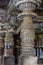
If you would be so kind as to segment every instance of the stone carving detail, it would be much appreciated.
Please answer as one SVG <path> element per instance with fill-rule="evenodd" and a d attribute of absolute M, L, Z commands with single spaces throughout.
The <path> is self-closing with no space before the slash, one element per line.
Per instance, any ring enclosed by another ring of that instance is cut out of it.
<path fill-rule="evenodd" d="M 0 36 L 0 56 L 4 54 L 3 53 L 4 43 L 3 39 L 4 40 L 2 36 Z"/>
<path fill-rule="evenodd" d="M 0 0 L 0 33 L 4 34 L 1 36 L 6 35 L 4 40 L 4 44 L 3 41 L 3 39 L 0 35 L 0 57 L 3 51 L 3 47 L 4 49 L 4 58 L 3 63 L 6 63 L 3 65 L 6 65 L 7 62 L 9 65 L 11 65 L 14 60 L 13 51 L 14 45 L 13 34 L 14 32 L 14 34 L 18 32 L 19 31 L 15 32 L 15 28 L 17 31 L 17 27 L 20 25 L 21 25 L 19 29 L 20 29 L 21 33 L 20 32 L 21 44 L 21 54 L 19 58 L 20 60 L 18 63 L 20 62 L 20 65 L 23 60 L 23 63 L 21 64 L 26 65 L 34 65 L 32 64 L 37 65 L 37 57 L 34 56 L 34 47 L 33 49 L 34 46 L 35 32 L 33 24 L 33 20 L 37 15 L 37 14 L 33 12 L 36 8 L 36 6 L 39 7 L 41 3 L 41 0 Z M 22 20 L 22 25 L 20 21 L 20 20 Z M 19 15 L 18 12 L 21 12 Z M 0 63 L 1 65 L 1 61 L 0 59 Z M 17 19 L 18 17 L 19 21 Z M 10 60 L 11 64 L 9 62 Z M 22 61 L 21 59 L 22 57 Z M 30 62 L 31 61 L 33 62 Z"/>
<path fill-rule="evenodd" d="M 36 7 L 37 6 L 39 7 L 39 1 L 41 3 L 41 0 L 38 0 L 36 1 L 36 0 L 21 0 L 16 5 L 18 7 L 18 10 L 20 9 L 21 11 L 24 11 L 22 13 L 18 14 L 18 17 L 19 19 L 23 18 L 23 22 L 21 26 L 21 55 L 20 55 L 20 59 L 21 57 L 24 57 L 24 58 L 22 58 L 22 60 L 24 59 L 24 61 L 23 61 L 23 65 L 31 65 L 34 64 L 35 65 L 34 63 L 36 63 L 36 65 L 37 65 L 37 63 L 35 59 L 35 56 L 34 56 L 34 49 L 33 48 L 34 46 L 35 31 L 34 31 L 34 27 L 33 27 L 33 18 L 36 17 L 36 14 L 32 11 L 35 10 Z M 28 61 L 30 61 L 33 56 L 33 58 L 35 61 L 34 62 L 32 62 L 32 64 L 31 63 L 28 63 Z M 25 63 L 25 59 L 27 62 Z M 20 61 L 19 61 L 20 62 Z M 20 63 L 21 64 L 21 63 Z"/>
<path fill-rule="evenodd" d="M 4 56 L 10 56 L 11 55 L 12 57 L 13 54 L 14 42 L 12 33 L 8 33 L 7 31 L 5 39 L 5 45 L 4 52 Z"/>
<path fill-rule="evenodd" d="M 4 7 L 7 6 L 10 0 L 0 0 L 0 7 Z"/>

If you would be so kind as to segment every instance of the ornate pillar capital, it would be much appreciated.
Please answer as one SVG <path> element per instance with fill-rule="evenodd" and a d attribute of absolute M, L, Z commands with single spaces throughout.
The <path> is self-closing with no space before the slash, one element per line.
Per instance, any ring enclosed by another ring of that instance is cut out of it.
<path fill-rule="evenodd" d="M 37 5 L 38 8 L 42 2 L 40 1 L 42 0 L 21 0 L 17 2 L 16 7 L 19 9 L 23 11 L 26 7 L 27 8 L 30 10 L 35 10 Z"/>

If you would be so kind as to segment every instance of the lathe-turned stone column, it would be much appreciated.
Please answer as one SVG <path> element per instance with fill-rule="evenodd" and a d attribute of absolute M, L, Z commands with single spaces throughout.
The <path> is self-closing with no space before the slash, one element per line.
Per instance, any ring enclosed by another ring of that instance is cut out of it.
<path fill-rule="evenodd" d="M 5 45 L 4 52 L 4 56 L 12 56 L 13 54 L 14 42 L 13 38 L 13 34 L 9 32 L 7 32 L 5 38 Z"/>
<path fill-rule="evenodd" d="M 4 44 L 4 40 L 2 36 L 0 36 L 0 56 L 4 55 L 3 54 Z"/>
<path fill-rule="evenodd" d="M 21 46 L 21 52 L 24 58 L 24 60 L 23 65 L 29 65 L 27 64 L 33 65 L 31 64 L 37 65 L 37 57 L 35 57 L 34 52 L 34 45 L 35 33 L 33 24 L 33 20 L 31 16 L 24 16 L 22 25 L 21 26 L 21 44 L 22 48 Z M 28 9 L 26 9 L 22 12 L 25 13 L 29 13 Z M 33 58 L 34 61 L 32 61 Z"/>
<path fill-rule="evenodd" d="M 21 55 L 20 55 L 19 63 L 20 65 L 37 65 L 37 57 L 34 55 L 34 39 L 35 39 L 35 31 L 34 31 L 34 27 L 33 27 L 33 19 L 34 19 L 34 17 L 36 17 L 36 14 L 32 11 L 35 10 L 36 7 L 37 5 L 39 7 L 40 4 L 41 3 L 41 0 L 38 0 L 36 1 L 36 0 L 20 0 L 16 5 L 18 9 L 18 10 L 24 11 L 22 13 L 18 14 L 18 17 L 21 20 L 21 19 L 23 20 L 22 25 L 21 25 L 21 34 L 20 37 L 21 37 Z M 23 18 L 23 19 L 22 19 Z"/>
<path fill-rule="evenodd" d="M 11 32 L 7 32 L 5 38 L 4 42 L 5 40 L 4 45 L 4 50 L 3 63 L 5 65 L 15 65 L 15 56 L 13 54 L 14 43 L 13 34 Z"/>
<path fill-rule="evenodd" d="M 33 21 L 31 17 L 26 16 L 26 17 L 23 18 L 23 22 L 21 26 L 21 39 L 22 51 L 21 49 L 22 53 L 22 54 L 33 55 L 34 55 L 34 48 L 33 50 L 34 44 L 35 32 L 34 33 Z"/>
<path fill-rule="evenodd" d="M 2 58 L 4 50 L 4 41 L 2 36 L 0 34 L 0 65 L 2 65 Z"/>

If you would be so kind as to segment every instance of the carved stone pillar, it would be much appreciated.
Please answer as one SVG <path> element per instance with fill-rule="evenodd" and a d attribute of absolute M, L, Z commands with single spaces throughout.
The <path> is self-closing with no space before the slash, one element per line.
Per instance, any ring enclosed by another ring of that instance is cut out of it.
<path fill-rule="evenodd" d="M 3 38 L 4 37 L 0 36 L 0 56 L 4 55 L 3 54 L 4 43 Z"/>
<path fill-rule="evenodd" d="M 21 35 L 20 36 L 21 36 L 21 55 L 20 56 L 19 62 L 20 62 L 19 64 L 21 64 L 21 65 L 23 64 L 23 65 L 37 65 L 37 57 L 35 57 L 35 55 L 34 55 L 34 39 L 35 39 L 35 31 L 34 31 L 34 27 L 33 27 L 33 19 L 34 19 L 34 17 L 38 16 L 32 11 L 35 10 L 36 6 L 40 6 L 38 4 L 41 3 L 41 0 L 38 0 L 36 1 L 36 0 L 21 0 L 21 1 L 19 1 L 16 5 L 18 7 L 18 9 L 22 10 L 23 12 L 18 15 L 18 18 L 21 19 L 23 18 L 23 22 L 21 26 Z M 32 60 L 32 59 L 34 59 Z M 21 61 L 21 60 L 23 60 Z M 21 63 L 22 63 L 22 64 Z"/>
<path fill-rule="evenodd" d="M 33 21 L 31 17 L 26 16 L 26 17 L 23 18 L 23 22 L 21 26 L 21 40 L 22 42 L 21 41 L 22 48 L 21 52 L 22 50 L 22 54 L 30 55 L 34 55 L 34 48 L 33 50 L 34 44 L 35 32 L 34 33 Z"/>
<path fill-rule="evenodd" d="M 24 16 L 22 25 L 21 26 L 21 47 L 22 45 L 21 50 L 22 54 L 24 58 L 24 60 L 23 65 L 26 65 L 31 64 L 29 65 L 35 64 L 36 65 L 37 63 L 37 59 L 34 54 L 34 45 L 35 33 L 33 25 L 33 20 L 31 16 Z M 26 8 L 23 12 L 25 15 L 25 13 L 29 13 L 29 12 Z M 32 59 L 36 61 L 31 61 Z"/>
<path fill-rule="evenodd" d="M 14 42 L 13 38 L 13 34 L 11 32 L 7 32 L 5 38 L 5 40 L 4 47 L 5 45 L 4 50 L 3 63 L 5 65 L 15 65 L 15 56 L 13 54 Z"/>
<path fill-rule="evenodd" d="M 13 38 L 13 34 L 9 32 L 6 33 L 5 41 L 5 45 L 4 52 L 4 56 L 12 56 L 13 54 L 14 42 Z"/>
<path fill-rule="evenodd" d="M 3 38 L 0 34 L 0 65 L 2 65 L 2 58 L 4 50 L 4 43 Z"/>

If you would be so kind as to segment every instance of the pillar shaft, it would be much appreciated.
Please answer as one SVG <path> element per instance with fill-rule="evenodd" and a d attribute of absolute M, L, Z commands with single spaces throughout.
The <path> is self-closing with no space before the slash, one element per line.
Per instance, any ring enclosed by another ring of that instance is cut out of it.
<path fill-rule="evenodd" d="M 33 50 L 34 44 L 34 39 L 35 35 L 34 30 L 32 19 L 31 17 L 26 16 L 25 18 L 24 16 L 23 22 L 21 26 L 21 39 L 22 43 L 21 41 L 22 49 L 22 54 L 27 54 L 32 55 L 30 54 L 34 55 L 34 48 Z"/>
<path fill-rule="evenodd" d="M 34 45 L 35 33 L 33 25 L 33 22 L 32 17 L 27 15 L 28 16 L 24 16 L 22 25 L 21 26 L 21 53 L 23 58 L 21 59 L 24 60 L 23 63 L 23 65 L 37 65 L 37 57 L 35 57 L 34 52 Z M 29 10 L 25 11 L 26 9 L 22 12 L 27 13 L 29 13 Z M 32 59 L 33 59 L 33 60 L 32 61 Z"/>
<path fill-rule="evenodd" d="M 4 51 L 3 64 L 6 65 L 15 65 L 15 56 L 13 54 L 14 43 L 13 34 L 11 32 L 7 32 L 5 38 L 5 43 L 4 47 L 5 45 Z M 5 58 L 6 58 L 6 59 L 5 60 Z"/>
<path fill-rule="evenodd" d="M 6 33 L 5 41 L 5 45 L 4 54 L 6 56 L 10 56 L 11 55 L 12 57 L 13 54 L 14 42 L 12 33 Z"/>
<path fill-rule="evenodd" d="M 3 55 L 3 54 L 4 42 L 2 37 L 0 35 L 0 56 Z"/>

